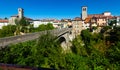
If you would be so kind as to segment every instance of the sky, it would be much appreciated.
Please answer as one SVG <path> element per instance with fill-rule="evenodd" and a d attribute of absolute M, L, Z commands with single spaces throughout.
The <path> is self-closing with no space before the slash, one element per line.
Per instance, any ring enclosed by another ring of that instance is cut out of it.
<path fill-rule="evenodd" d="M 100 14 L 106 11 L 110 11 L 112 14 L 113 15 L 120 15 L 120 0 L 0 0 L 0 18 L 6 18 L 4 17 L 10 18 L 10 16 L 15 15 L 19 14 L 18 13 L 18 9 L 17 11 L 18 8 L 23 8 L 24 10 L 24 15 L 27 17 L 35 19 L 53 18 L 59 19 L 66 18 L 70 18 L 72 19 L 76 17 L 80 17 L 81 11 L 81 7 L 83 6 L 87 6 L 88 8 L 88 14 Z"/>

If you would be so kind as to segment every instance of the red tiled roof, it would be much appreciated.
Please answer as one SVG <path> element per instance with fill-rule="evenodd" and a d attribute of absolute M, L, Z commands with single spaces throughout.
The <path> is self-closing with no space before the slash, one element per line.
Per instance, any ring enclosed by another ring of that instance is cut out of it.
<path fill-rule="evenodd" d="M 101 17 L 96 17 L 96 19 L 104 19 L 108 17 L 103 16 L 99 16 Z"/>
<path fill-rule="evenodd" d="M 107 16 L 108 19 L 113 19 L 117 17 L 114 16 Z"/>
<path fill-rule="evenodd" d="M 85 23 L 89 23 L 91 19 L 112 19 L 117 17 L 113 16 L 105 16 L 101 14 L 90 14 L 92 15 L 87 15 L 89 16 L 85 19 Z"/>
<path fill-rule="evenodd" d="M 101 17 L 105 15 L 100 14 L 90 14 L 92 15 L 88 15 L 88 17 Z"/>
<path fill-rule="evenodd" d="M 73 19 L 76 21 L 81 21 L 81 18 L 77 17 Z"/>
<path fill-rule="evenodd" d="M 8 23 L 8 20 L 0 20 L 0 23 Z"/>
<path fill-rule="evenodd" d="M 113 16 L 105 16 L 102 14 L 90 14 L 92 15 L 88 15 L 88 17 L 92 17 L 101 18 L 109 18 L 107 19 L 116 18 Z"/>
<path fill-rule="evenodd" d="M 54 23 L 56 23 L 61 22 L 59 20 L 55 20 Z"/>
<path fill-rule="evenodd" d="M 94 17 L 97 19 L 113 19 L 117 17 L 114 16 L 102 16 L 98 17 Z"/>
<path fill-rule="evenodd" d="M 25 19 L 29 21 L 29 20 L 33 20 L 33 19 L 25 17 Z"/>
<path fill-rule="evenodd" d="M 89 23 L 92 17 L 88 17 L 85 19 L 85 23 Z"/>

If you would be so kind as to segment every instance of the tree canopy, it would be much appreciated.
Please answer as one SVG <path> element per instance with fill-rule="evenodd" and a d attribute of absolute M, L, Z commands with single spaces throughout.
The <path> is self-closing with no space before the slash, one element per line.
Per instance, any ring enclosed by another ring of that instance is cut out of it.
<path fill-rule="evenodd" d="M 16 26 L 14 25 L 10 25 L 6 26 L 3 26 L 1 30 L 0 31 L 0 37 L 3 38 L 1 37 L 6 37 L 13 36 L 16 29 Z"/>
<path fill-rule="evenodd" d="M 44 35 L 39 37 L 39 39 L 22 43 L 17 44 L 15 45 L 11 45 L 8 47 L 1 50 L 0 51 L 0 63 L 16 64 L 21 65 L 39 67 L 47 68 L 51 68 L 60 70 L 64 69 L 62 70 L 119 70 L 120 68 L 120 42 L 119 37 L 120 32 L 119 27 L 116 28 L 109 32 L 112 33 L 110 32 L 114 32 L 114 37 L 118 38 L 118 40 L 113 40 L 116 42 L 113 42 L 109 45 L 106 44 L 106 40 L 101 33 L 92 33 L 88 30 L 84 30 L 80 33 L 82 34 L 78 36 L 71 42 L 72 46 L 70 46 L 72 52 L 64 53 L 62 48 L 61 47 L 59 42 L 57 40 L 56 42 L 56 37 L 48 33 Z M 109 36 L 112 37 L 112 35 Z M 43 26 L 42 24 L 41 26 Z M 109 38 L 108 40 L 110 40 Z"/>

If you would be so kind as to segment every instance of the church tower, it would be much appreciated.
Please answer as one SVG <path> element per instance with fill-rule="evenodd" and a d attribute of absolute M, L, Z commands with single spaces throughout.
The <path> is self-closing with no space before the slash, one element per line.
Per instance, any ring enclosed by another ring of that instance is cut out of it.
<path fill-rule="evenodd" d="M 23 18 L 24 14 L 24 10 L 22 8 L 18 8 L 18 15 L 19 19 Z"/>
<path fill-rule="evenodd" d="M 88 7 L 84 6 L 82 8 L 82 15 L 81 13 L 82 20 L 86 20 L 84 19 L 87 18 L 87 8 Z"/>

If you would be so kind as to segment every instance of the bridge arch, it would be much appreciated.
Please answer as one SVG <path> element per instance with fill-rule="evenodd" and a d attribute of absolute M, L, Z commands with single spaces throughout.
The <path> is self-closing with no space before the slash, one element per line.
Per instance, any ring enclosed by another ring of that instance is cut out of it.
<path fill-rule="evenodd" d="M 62 42 L 66 42 L 66 41 L 65 37 L 61 36 L 61 38 L 60 36 L 58 40 L 61 45 Z"/>
<path fill-rule="evenodd" d="M 55 36 L 58 36 L 56 37 L 60 38 L 60 42 L 63 42 L 68 43 L 69 41 L 69 34 L 68 33 L 73 30 L 70 28 L 64 28 L 62 29 L 57 29 L 45 31 L 38 32 L 25 34 L 26 35 L 12 36 L 13 37 L 0 38 L 0 47 L 6 48 L 5 47 L 11 44 L 15 44 L 27 41 L 32 40 L 36 40 L 37 39 L 44 34 L 47 34 L 45 33 L 49 32 Z"/>

